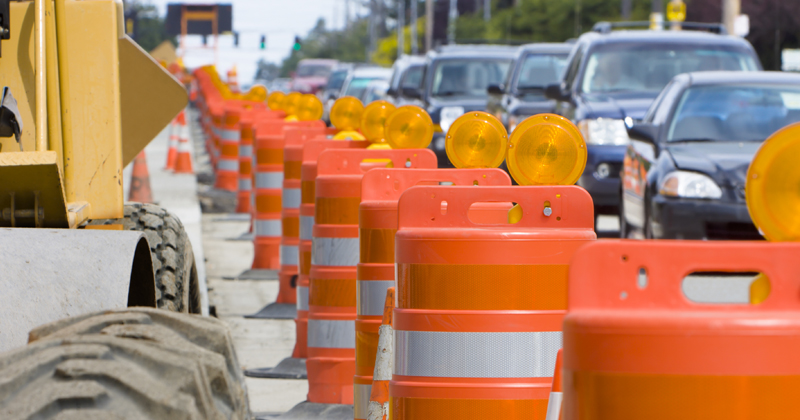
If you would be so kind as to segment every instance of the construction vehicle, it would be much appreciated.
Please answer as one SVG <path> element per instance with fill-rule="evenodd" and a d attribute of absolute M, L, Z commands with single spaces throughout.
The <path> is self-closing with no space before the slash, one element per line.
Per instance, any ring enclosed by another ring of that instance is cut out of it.
<path fill-rule="evenodd" d="M 227 330 L 216 321 L 174 312 L 196 313 L 200 311 L 197 275 L 191 244 L 179 220 L 163 208 L 146 204 L 124 204 L 122 170 L 187 104 L 187 94 L 183 86 L 125 34 L 122 0 L 44 0 L 18 1 L 0 0 L 0 281 L 0 351 L 17 349 L 0 357 L 0 382 L 10 385 L 0 390 L 0 418 L 248 418 L 246 393 Z M 163 308 L 126 310 L 133 306 Z"/>

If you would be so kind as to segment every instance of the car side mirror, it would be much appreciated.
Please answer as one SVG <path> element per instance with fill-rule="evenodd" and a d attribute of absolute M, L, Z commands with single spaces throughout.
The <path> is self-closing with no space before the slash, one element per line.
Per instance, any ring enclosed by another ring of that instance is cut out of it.
<path fill-rule="evenodd" d="M 395 89 L 391 88 L 387 90 L 386 93 L 387 96 L 395 97 L 397 95 L 397 91 Z"/>
<path fill-rule="evenodd" d="M 560 101 L 569 101 L 569 93 L 564 91 L 560 83 L 558 84 L 554 84 L 548 85 L 545 89 L 545 96 L 549 99 Z"/>
<path fill-rule="evenodd" d="M 633 140 L 636 140 L 652 144 L 656 144 L 659 128 L 661 126 L 647 123 L 637 123 L 627 129 L 629 138 Z"/>
<path fill-rule="evenodd" d="M 402 91 L 402 96 L 413 99 L 422 99 L 422 93 L 419 89 L 412 87 L 403 87 L 401 91 Z"/>
<path fill-rule="evenodd" d="M 504 93 L 504 86 L 499 84 L 492 84 L 487 87 L 487 93 L 491 95 L 503 95 Z"/>

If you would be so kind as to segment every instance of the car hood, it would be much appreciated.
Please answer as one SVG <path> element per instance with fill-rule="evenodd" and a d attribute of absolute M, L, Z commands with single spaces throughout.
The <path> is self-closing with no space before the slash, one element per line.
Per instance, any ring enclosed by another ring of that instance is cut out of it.
<path fill-rule="evenodd" d="M 757 150 L 761 146 L 761 142 L 696 142 L 694 143 L 679 143 L 667 146 L 668 151 L 672 157 L 677 169 L 699 172 L 709 175 L 719 184 L 735 187 L 744 186 L 747 170 Z"/>
<path fill-rule="evenodd" d="M 583 119 L 606 118 L 622 119 L 629 117 L 635 120 L 641 120 L 654 100 L 656 96 L 648 96 L 644 97 L 640 96 L 634 97 L 614 97 L 610 96 L 594 97 L 589 100 L 584 101 L 585 106 Z"/>
<path fill-rule="evenodd" d="M 445 107 L 463 107 L 465 112 L 474 111 L 486 111 L 488 102 L 487 99 L 482 99 L 478 100 L 462 100 L 446 101 L 432 100 L 427 107 L 427 111 L 431 117 L 434 124 L 438 124 L 439 122 L 441 109 Z"/>

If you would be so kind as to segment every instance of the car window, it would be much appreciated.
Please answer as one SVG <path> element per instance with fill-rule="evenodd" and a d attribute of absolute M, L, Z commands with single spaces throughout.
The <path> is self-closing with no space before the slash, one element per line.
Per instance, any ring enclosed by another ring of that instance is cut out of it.
<path fill-rule="evenodd" d="M 511 65 L 512 59 L 448 59 L 437 62 L 433 75 L 432 86 L 432 96 L 443 98 L 467 98 L 478 99 L 487 97 L 487 87 L 492 84 L 500 84 L 505 78 Z"/>
<path fill-rule="evenodd" d="M 409 87 L 410 88 L 420 88 L 421 86 L 423 71 L 424 68 L 421 66 L 417 66 L 413 67 L 410 67 L 406 72 L 401 83 L 401 88 Z"/>
<path fill-rule="evenodd" d="M 563 80 L 565 81 L 565 90 L 571 90 L 574 83 L 574 80 L 577 76 L 585 51 L 585 45 L 580 45 L 573 56 L 571 61 L 569 62 L 569 66 L 566 74 Z"/>
<path fill-rule="evenodd" d="M 330 70 L 331 70 L 329 66 L 319 65 L 305 64 L 298 67 L 296 74 L 297 77 L 326 77 L 330 74 Z"/>
<path fill-rule="evenodd" d="M 529 54 L 523 60 L 516 83 L 516 89 L 542 88 L 542 89 L 551 84 L 557 83 L 560 79 L 566 65 L 567 54 Z"/>
<path fill-rule="evenodd" d="M 583 93 L 608 94 L 620 92 L 659 92 L 676 74 L 700 71 L 729 70 L 758 71 L 753 55 L 746 50 L 703 45 L 647 44 L 624 44 L 603 45 L 594 50 L 588 59 L 580 87 Z"/>
<path fill-rule="evenodd" d="M 662 125 L 667 122 L 673 109 L 678 96 L 682 94 L 683 89 L 680 83 L 675 82 L 671 82 L 662 92 L 660 96 L 661 98 L 661 103 L 659 106 L 655 106 L 655 111 L 653 116 L 652 123 L 658 125 Z"/>
<path fill-rule="evenodd" d="M 332 73 L 330 77 L 326 86 L 326 89 L 335 90 L 340 90 L 346 79 L 348 72 L 347 70 L 339 70 L 341 71 L 336 71 Z"/>
<path fill-rule="evenodd" d="M 722 86 L 697 86 L 685 90 L 676 109 L 667 134 L 667 141 L 763 141 L 773 133 L 784 126 L 800 121 L 800 86 L 758 85 L 724 85 Z"/>
<path fill-rule="evenodd" d="M 370 81 L 377 79 L 375 78 L 352 78 L 344 93 L 344 96 L 353 96 L 357 98 L 361 97 Z"/>

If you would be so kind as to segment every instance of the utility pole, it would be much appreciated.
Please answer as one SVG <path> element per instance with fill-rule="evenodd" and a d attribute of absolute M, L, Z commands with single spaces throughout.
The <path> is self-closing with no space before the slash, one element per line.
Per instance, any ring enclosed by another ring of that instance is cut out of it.
<path fill-rule="evenodd" d="M 345 0 L 345 29 L 349 29 L 350 27 L 350 0 Z"/>
<path fill-rule="evenodd" d="M 416 55 L 419 53 L 418 48 L 417 19 L 418 13 L 417 6 L 418 8 L 418 0 L 411 0 L 411 6 L 410 11 L 411 15 L 410 20 L 411 44 L 411 51 L 412 55 Z"/>
<path fill-rule="evenodd" d="M 485 22 L 489 22 L 491 18 L 491 0 L 483 0 L 483 18 Z"/>
<path fill-rule="evenodd" d="M 734 27 L 736 18 L 740 15 L 741 11 L 741 0 L 722 0 L 722 22 L 729 34 L 735 34 Z"/>
<path fill-rule="evenodd" d="M 630 20 L 632 8 L 632 0 L 622 0 L 622 6 L 621 13 L 623 20 Z"/>
<path fill-rule="evenodd" d="M 433 44 L 434 13 L 433 4 L 433 0 L 426 0 L 426 10 L 425 14 L 426 18 L 425 39 L 425 44 L 426 52 L 432 50 Z"/>
<path fill-rule="evenodd" d="M 378 6 L 376 0 L 370 0 L 369 2 L 370 14 L 368 18 L 368 30 L 369 42 L 367 47 L 366 56 L 366 61 L 370 63 L 372 55 L 375 50 L 376 38 L 376 28 L 377 24 L 376 21 L 378 17 Z"/>
<path fill-rule="evenodd" d="M 457 0 L 450 0 L 449 3 L 448 26 L 448 44 L 455 44 L 456 21 L 458 17 Z"/>
<path fill-rule="evenodd" d="M 397 15 L 398 13 L 397 22 L 397 41 L 398 49 L 397 56 L 398 58 L 404 54 L 404 37 L 405 15 L 405 0 L 397 0 Z"/>

